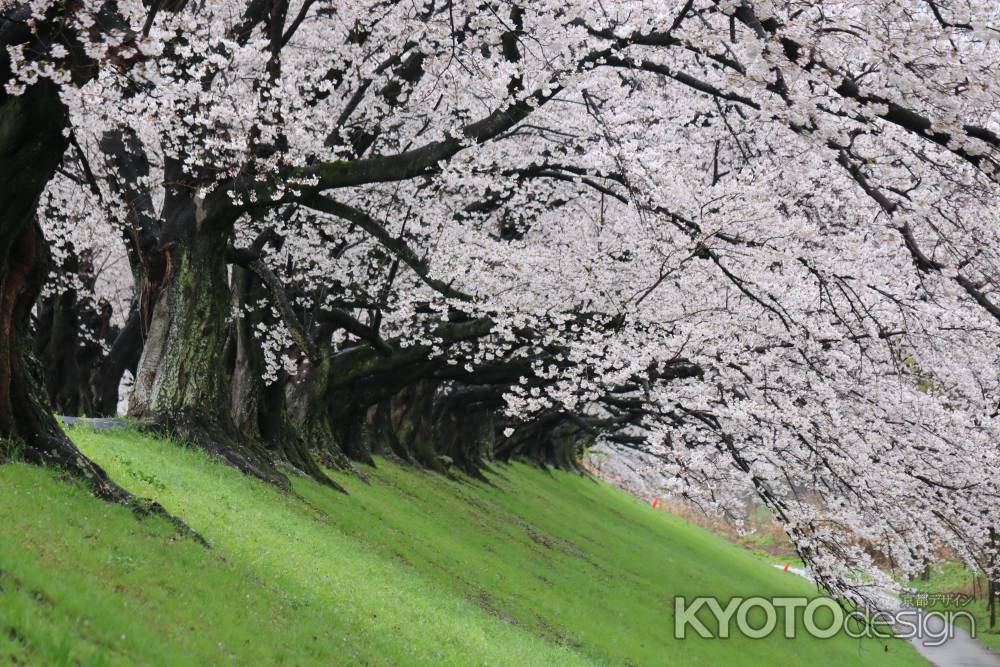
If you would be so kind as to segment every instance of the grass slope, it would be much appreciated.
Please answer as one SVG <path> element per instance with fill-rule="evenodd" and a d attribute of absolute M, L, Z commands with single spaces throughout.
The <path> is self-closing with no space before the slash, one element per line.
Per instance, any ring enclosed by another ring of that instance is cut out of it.
<path fill-rule="evenodd" d="M 925 665 L 905 642 L 798 639 L 672 640 L 673 595 L 792 595 L 810 591 L 809 585 L 705 531 L 657 511 L 603 483 L 564 473 L 551 473 L 520 465 L 502 466 L 489 475 L 490 483 L 447 479 L 380 461 L 368 484 L 345 475 L 338 478 L 351 492 L 347 497 L 299 478 L 292 496 L 251 480 L 195 451 L 127 431 L 99 434 L 77 429 L 73 439 L 133 492 L 156 499 L 199 531 L 214 545 L 210 551 L 177 536 L 165 520 L 136 520 L 128 510 L 96 501 L 77 485 L 60 480 L 54 472 L 15 463 L 0 468 L 0 664 L 57 665 L 347 665 L 832 665 Z"/>

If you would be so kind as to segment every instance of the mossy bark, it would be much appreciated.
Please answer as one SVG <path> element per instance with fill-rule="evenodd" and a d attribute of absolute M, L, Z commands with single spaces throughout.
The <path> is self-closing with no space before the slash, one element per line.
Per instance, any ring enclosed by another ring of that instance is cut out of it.
<path fill-rule="evenodd" d="M 318 458 L 328 468 L 345 471 L 352 470 L 353 466 L 335 437 L 329 410 L 325 399 L 330 369 L 329 357 L 324 355 L 317 363 L 303 361 L 295 377 L 289 379 L 285 387 L 280 436 L 279 442 L 286 457 L 297 456 L 309 467 L 303 468 L 307 474 L 329 485 L 338 486 L 323 475 L 319 477 L 312 468 Z"/>
<path fill-rule="evenodd" d="M 229 410 L 230 378 L 223 361 L 230 314 L 230 296 L 226 260 L 229 234 L 216 228 L 205 228 L 196 202 L 187 191 L 169 193 L 165 205 L 164 233 L 160 249 L 167 267 L 166 278 L 156 300 L 129 407 L 129 413 L 174 437 L 194 444 L 246 473 L 287 488 L 289 480 L 275 468 L 270 455 L 256 439 L 240 433 Z"/>

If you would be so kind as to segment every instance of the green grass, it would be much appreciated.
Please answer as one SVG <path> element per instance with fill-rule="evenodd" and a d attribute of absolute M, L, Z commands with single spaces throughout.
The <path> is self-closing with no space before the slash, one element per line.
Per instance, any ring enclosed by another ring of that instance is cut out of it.
<path fill-rule="evenodd" d="M 909 586 L 916 590 L 935 594 L 946 593 L 959 593 L 967 597 L 968 602 L 964 603 L 954 600 L 939 601 L 924 605 L 928 610 L 954 613 L 960 611 L 968 612 L 975 620 L 975 637 L 995 649 L 1000 651 L 1000 620 L 995 628 L 989 628 L 989 613 L 985 590 L 986 584 L 980 573 L 978 577 L 978 589 L 972 586 L 973 572 L 960 563 L 947 562 L 934 565 L 927 580 L 914 580 L 909 582 Z M 970 631 L 971 625 L 964 615 L 955 616 L 957 624 Z"/>
<path fill-rule="evenodd" d="M 132 492 L 154 498 L 204 535 L 213 545 L 209 551 L 178 535 L 161 519 L 137 520 L 127 509 L 102 503 L 51 471 L 20 464 L 0 466 L 0 664 L 76 665 L 593 665 L 926 665 L 905 642 L 798 639 L 672 640 L 672 598 L 676 595 L 794 595 L 811 593 L 811 586 L 712 534 L 651 508 L 607 485 L 567 473 L 543 471 L 519 464 L 497 467 L 486 483 L 465 479 L 453 480 L 380 461 L 368 484 L 345 474 L 336 477 L 351 492 L 347 496 L 296 478 L 292 496 L 245 477 L 198 452 L 127 431 L 99 434 L 77 429 L 71 437 Z"/>

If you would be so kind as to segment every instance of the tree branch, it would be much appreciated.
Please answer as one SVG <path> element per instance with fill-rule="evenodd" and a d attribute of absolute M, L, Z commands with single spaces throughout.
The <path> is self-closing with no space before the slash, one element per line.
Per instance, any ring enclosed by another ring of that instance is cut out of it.
<path fill-rule="evenodd" d="M 410 267 L 425 284 L 447 297 L 470 302 L 473 297 L 429 275 L 429 268 L 403 240 L 390 235 L 383 224 L 362 211 L 322 195 L 317 195 L 306 201 L 305 205 L 316 210 L 333 215 L 353 223 L 364 230 L 382 245 Z"/>

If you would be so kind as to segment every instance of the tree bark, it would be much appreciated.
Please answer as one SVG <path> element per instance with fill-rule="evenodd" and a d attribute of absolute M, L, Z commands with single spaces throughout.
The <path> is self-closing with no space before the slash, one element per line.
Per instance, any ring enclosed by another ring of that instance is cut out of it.
<path fill-rule="evenodd" d="M 589 439 L 579 426 L 572 423 L 568 416 L 561 413 L 550 413 L 541 415 L 533 421 L 520 425 L 511 436 L 499 443 L 496 449 L 496 457 L 500 460 L 522 459 L 540 466 L 579 472 L 583 470 L 579 462 L 579 457 Z"/>
<path fill-rule="evenodd" d="M 339 490 L 344 489 L 325 474 L 315 456 L 331 446 L 339 456 L 334 456 L 333 452 L 321 458 L 330 468 L 349 469 L 351 464 L 336 447 L 330 428 L 321 428 L 327 414 L 321 401 L 325 387 L 325 376 L 309 364 L 303 366 L 297 378 L 290 378 L 283 370 L 270 386 L 264 383 L 264 354 L 251 329 L 256 323 L 273 324 L 270 309 L 255 306 L 268 295 L 254 273 L 235 264 L 232 270 L 232 289 L 234 308 L 238 314 L 232 325 L 228 356 L 232 359 L 231 411 L 238 429 L 249 438 L 262 441 L 275 458 L 289 465 L 297 472 Z"/>
<path fill-rule="evenodd" d="M 32 355 L 28 334 L 30 315 L 47 274 L 49 258 L 48 247 L 35 215 L 39 197 L 58 165 L 66 146 L 62 131 L 66 124 L 66 111 L 53 84 L 42 82 L 31 87 L 21 96 L 13 97 L 0 94 L 0 457 L 19 456 L 30 462 L 60 466 L 87 481 L 99 497 L 124 502 L 131 497 L 110 480 L 103 470 L 83 456 L 61 430 L 52 413 L 41 378 L 40 370 Z"/>
<path fill-rule="evenodd" d="M 91 391 L 93 395 L 93 411 L 95 416 L 112 417 L 118 415 L 119 389 L 125 371 L 136 372 L 143 345 L 140 327 L 140 319 L 137 304 L 133 303 L 127 321 L 114 340 L 109 351 L 97 369 L 91 384 Z"/>
<path fill-rule="evenodd" d="M 277 433 L 269 435 L 269 441 L 279 444 L 286 459 L 317 480 L 342 490 L 340 486 L 326 476 L 316 463 L 317 459 L 333 470 L 352 471 L 353 466 L 335 437 L 330 412 L 325 400 L 328 383 L 330 362 L 327 354 L 317 363 L 303 361 L 296 376 L 288 380 L 283 395 L 280 429 Z"/>
<path fill-rule="evenodd" d="M 181 185 L 169 190 L 164 204 L 163 229 L 160 248 L 167 268 L 163 284 L 155 304 L 129 407 L 129 415 L 147 421 L 152 427 L 181 440 L 190 442 L 246 473 L 287 489 L 289 481 L 275 466 L 268 452 L 255 439 L 241 436 L 229 409 L 230 381 L 223 361 L 231 304 L 226 259 L 231 231 L 207 226 L 189 185 Z M 166 180 L 183 184 L 185 178 L 178 165 Z"/>
<path fill-rule="evenodd" d="M 55 269 L 63 274 L 78 276 L 83 286 L 82 296 L 74 285 L 64 285 L 61 290 L 47 295 L 37 307 L 34 331 L 34 351 L 44 368 L 44 380 L 51 406 L 61 415 L 94 415 L 97 396 L 94 388 L 102 366 L 105 362 L 104 345 L 111 344 L 118 331 L 111 324 L 112 311 L 110 303 L 103 300 L 96 303 L 92 296 L 96 279 L 89 252 L 78 254 L 70 245 L 61 265 Z M 80 335 L 84 331 L 90 332 L 89 336 Z"/>
<path fill-rule="evenodd" d="M 60 293 L 50 295 L 39 304 L 38 313 L 34 334 L 34 350 L 44 369 L 44 381 L 50 405 L 61 415 L 78 415 L 87 409 L 86 384 L 83 380 L 84 371 L 80 367 L 77 352 L 80 343 L 78 332 L 80 324 L 77 310 L 79 303 L 76 289 L 69 288 Z"/>
<path fill-rule="evenodd" d="M 462 387 L 432 379 L 418 379 L 373 404 L 362 403 L 347 410 L 342 404 L 335 422 L 339 443 L 351 459 L 371 464 L 373 454 L 383 454 L 439 472 L 446 472 L 453 466 L 473 476 L 480 476 L 486 461 L 492 458 L 496 437 L 495 406 L 465 401 Z M 355 395 L 361 397 L 379 393 L 374 389 L 358 390 Z M 382 385 L 383 379 L 371 378 L 368 383 Z M 342 402 L 347 396 L 339 391 L 337 395 Z"/>

